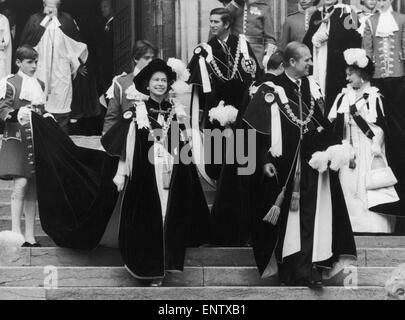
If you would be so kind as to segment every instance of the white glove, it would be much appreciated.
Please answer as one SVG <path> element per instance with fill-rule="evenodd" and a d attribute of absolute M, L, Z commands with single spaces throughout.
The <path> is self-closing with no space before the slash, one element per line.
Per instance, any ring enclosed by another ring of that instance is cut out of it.
<path fill-rule="evenodd" d="M 31 109 L 27 107 L 21 107 L 18 112 L 17 114 L 17 118 L 18 122 L 22 125 L 28 124 L 30 121 Z"/>
<path fill-rule="evenodd" d="M 119 192 L 123 191 L 125 184 L 125 176 L 120 174 L 116 174 L 113 180 L 114 183 L 117 187 L 118 192 Z"/>

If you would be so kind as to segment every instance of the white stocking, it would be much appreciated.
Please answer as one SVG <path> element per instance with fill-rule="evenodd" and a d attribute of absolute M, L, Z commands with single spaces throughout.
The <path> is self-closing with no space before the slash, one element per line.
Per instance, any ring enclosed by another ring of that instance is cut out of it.
<path fill-rule="evenodd" d="M 36 192 L 35 178 L 31 178 L 28 182 L 26 195 L 24 203 L 25 225 L 25 237 L 26 241 L 32 244 L 36 243 L 34 235 L 35 220 L 36 212 L 36 199 L 37 201 Z"/>
<path fill-rule="evenodd" d="M 27 178 L 14 178 L 14 185 L 13 192 L 11 196 L 11 207 L 12 227 L 12 231 L 21 234 L 21 216 L 23 208 L 23 204 L 27 186 Z"/>

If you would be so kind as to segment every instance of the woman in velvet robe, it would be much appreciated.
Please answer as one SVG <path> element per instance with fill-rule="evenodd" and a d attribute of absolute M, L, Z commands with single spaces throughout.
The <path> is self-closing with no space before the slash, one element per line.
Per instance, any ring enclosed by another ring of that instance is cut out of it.
<path fill-rule="evenodd" d="M 183 267 L 186 247 L 202 245 L 209 242 L 210 233 L 209 218 L 209 211 L 199 179 L 195 165 L 183 163 L 182 158 L 172 166 L 171 178 L 167 177 L 167 170 L 171 157 L 178 158 L 183 147 L 187 148 L 184 142 L 177 143 L 173 130 L 179 132 L 184 126 L 178 123 L 177 107 L 165 99 L 171 83 L 176 77 L 171 68 L 162 60 L 156 58 L 134 78 L 136 89 L 151 96 L 145 103 L 139 102 L 134 110 L 124 113 L 123 118 L 106 133 L 102 140 L 103 145 L 108 153 L 121 157 L 117 175 L 114 179 L 118 187 L 124 191 L 121 214 L 119 245 L 124 262 L 130 273 L 138 279 L 151 280 L 151 286 L 160 286 L 167 270 L 183 271 Z M 165 131 L 170 126 L 165 139 Z M 163 132 L 159 139 L 159 131 Z M 169 152 L 177 147 L 177 151 Z M 136 120 L 132 119 L 136 114 Z"/>

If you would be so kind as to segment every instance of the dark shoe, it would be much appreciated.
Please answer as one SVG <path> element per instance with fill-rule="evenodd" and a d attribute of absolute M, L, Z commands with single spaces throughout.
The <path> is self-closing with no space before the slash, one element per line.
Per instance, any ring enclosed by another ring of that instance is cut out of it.
<path fill-rule="evenodd" d="M 161 287 L 163 282 L 163 280 L 161 279 L 157 279 L 153 280 L 150 284 L 150 287 Z"/>
<path fill-rule="evenodd" d="M 312 289 L 319 289 L 323 288 L 323 284 L 322 279 L 313 279 L 311 276 L 308 280 L 307 286 Z"/>
<path fill-rule="evenodd" d="M 32 244 L 28 242 L 24 242 L 22 246 L 23 247 L 40 247 L 42 246 L 38 243 L 36 243 Z"/>
<path fill-rule="evenodd" d="M 311 271 L 311 275 L 308 280 L 308 285 L 307 285 L 309 288 L 318 289 L 323 287 L 322 274 L 315 265 L 313 265 Z"/>

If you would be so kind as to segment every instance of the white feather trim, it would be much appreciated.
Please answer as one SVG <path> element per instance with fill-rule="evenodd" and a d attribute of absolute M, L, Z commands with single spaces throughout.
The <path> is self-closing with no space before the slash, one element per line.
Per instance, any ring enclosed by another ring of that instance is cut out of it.
<path fill-rule="evenodd" d="M 0 232 L 0 247 L 21 247 L 24 242 L 25 242 L 25 239 L 23 235 L 15 232 L 9 231 L 4 231 Z"/>
<path fill-rule="evenodd" d="M 177 80 L 180 80 L 184 82 L 187 81 L 190 77 L 190 73 L 186 66 L 181 60 L 174 58 L 169 58 L 167 62 L 167 65 L 175 72 L 177 76 Z"/>
<path fill-rule="evenodd" d="M 356 65 L 360 68 L 364 68 L 367 67 L 369 61 L 367 57 L 366 51 L 363 49 L 356 48 L 352 48 L 344 51 L 344 56 L 345 60 L 348 65 Z"/>
<path fill-rule="evenodd" d="M 334 145 L 328 148 L 326 152 L 328 153 L 330 162 L 330 169 L 334 171 L 339 171 L 342 167 L 347 166 L 349 165 L 350 161 L 350 160 L 354 159 L 355 154 L 354 151 L 353 147 L 349 144 L 348 143 L 344 143 L 340 145 Z"/>
<path fill-rule="evenodd" d="M 224 105 L 224 101 L 221 101 L 218 105 L 217 107 L 213 108 L 209 111 L 209 119 L 212 124 L 216 119 L 223 127 L 232 124 L 236 121 L 238 110 L 234 107 L 230 105 Z"/>
<path fill-rule="evenodd" d="M 321 173 L 325 172 L 328 168 L 329 157 L 328 153 L 324 151 L 325 152 L 315 152 L 312 156 L 310 162 L 309 160 L 309 165 L 315 170 L 316 170 Z"/>
<path fill-rule="evenodd" d="M 190 91 L 190 87 L 187 83 L 182 80 L 179 80 L 175 81 L 171 87 L 171 88 L 175 94 L 183 94 Z"/>

